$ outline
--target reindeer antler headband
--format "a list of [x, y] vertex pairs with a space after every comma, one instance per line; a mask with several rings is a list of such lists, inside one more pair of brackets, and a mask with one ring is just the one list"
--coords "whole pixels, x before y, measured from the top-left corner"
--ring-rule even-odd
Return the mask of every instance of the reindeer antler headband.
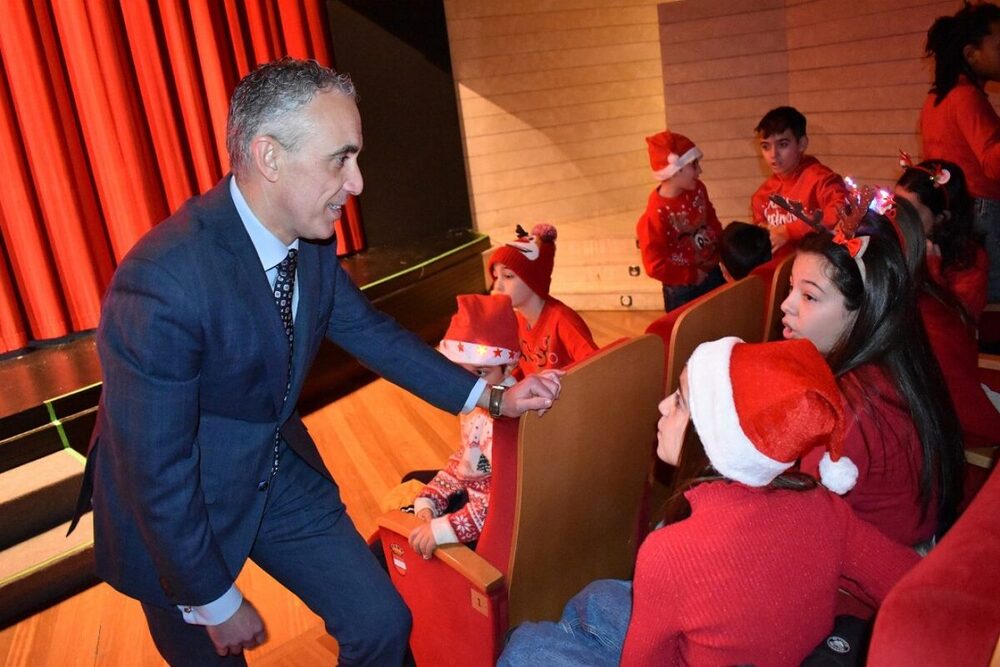
[[950, 209], [950, 205], [947, 188], [942, 187], [951, 180], [951, 172], [947, 169], [943, 168], [939, 162], [934, 162], [934, 168], [932, 169], [913, 162], [911, 156], [900, 148], [899, 164], [904, 169], [912, 169], [926, 173], [929, 176], [934, 188], [940, 189], [944, 196], [946, 208]]

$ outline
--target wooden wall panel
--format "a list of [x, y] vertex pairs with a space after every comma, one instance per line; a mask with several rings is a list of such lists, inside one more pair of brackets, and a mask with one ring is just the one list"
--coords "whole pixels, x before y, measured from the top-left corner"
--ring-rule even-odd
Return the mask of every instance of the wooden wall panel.
[[649, 173], [644, 137], [663, 129], [665, 119], [657, 1], [646, 0], [445, 0], [451, 54], [457, 87], [475, 228], [503, 241], [511, 236], [516, 223], [528, 227], [537, 222], [550, 222], [559, 226], [561, 247], [573, 242], [579, 222], [605, 215], [610, 236], [630, 236], [653, 183]]
[[767, 175], [754, 141], [753, 128], [768, 109], [785, 103], [798, 107], [809, 119], [810, 152], [837, 171], [862, 182], [891, 183], [898, 177], [897, 151], [900, 147], [916, 155], [919, 147], [918, 114], [931, 81], [932, 65], [922, 57], [926, 31], [937, 16], [952, 13], [962, 5], [956, 0], [768, 0], [740, 3], [719, 0], [686, 1], [660, 5], [665, 109], [669, 127], [689, 135], [705, 152], [703, 179], [722, 219], [746, 219], [751, 194]]

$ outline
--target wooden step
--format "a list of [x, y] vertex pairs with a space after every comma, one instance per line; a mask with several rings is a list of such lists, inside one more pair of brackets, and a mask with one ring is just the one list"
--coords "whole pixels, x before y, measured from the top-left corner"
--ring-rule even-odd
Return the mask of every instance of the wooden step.
[[84, 461], [80, 455], [70, 450], [61, 449], [53, 453], [0, 474], [0, 549], [5, 549], [21, 541], [28, 539], [68, 520], [72, 517], [84, 470]]
[[5, 472], [47, 455], [61, 450], [68, 445], [81, 454], [86, 454], [90, 437], [96, 421], [97, 409], [96, 404], [80, 411], [60, 418], [59, 424], [49, 421], [6, 439], [0, 440], [0, 472]]
[[92, 514], [88, 513], [81, 520], [73, 534], [66, 537], [69, 521], [0, 552], [0, 623], [0, 627], [97, 582], [94, 563]]

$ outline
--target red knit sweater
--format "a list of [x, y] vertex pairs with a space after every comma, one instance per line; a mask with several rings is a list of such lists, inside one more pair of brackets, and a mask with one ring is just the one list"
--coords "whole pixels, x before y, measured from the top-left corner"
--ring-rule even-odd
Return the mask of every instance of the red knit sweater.
[[934, 104], [935, 96], [933, 92], [927, 96], [921, 114], [922, 155], [924, 159], [944, 159], [955, 163], [962, 168], [966, 178], [968, 190], [973, 197], [1000, 200], [1000, 118], [990, 103], [985, 91], [971, 83], [965, 76], [960, 76], [958, 83], [938, 105]]
[[561, 369], [574, 362], [588, 357], [598, 348], [586, 323], [573, 309], [553, 297], [549, 296], [546, 300], [538, 319], [533, 326], [517, 311], [518, 331], [522, 356], [518, 364], [516, 375], [520, 378], [547, 369]]
[[807, 212], [817, 209], [823, 210], [823, 224], [832, 229], [838, 218], [836, 210], [843, 205], [847, 190], [841, 177], [812, 156], [803, 156], [798, 166], [793, 173], [784, 176], [773, 174], [764, 182], [752, 196], [751, 211], [754, 223], [770, 227], [788, 225], [789, 239], [796, 242], [813, 230], [808, 225], [769, 200], [771, 194], [778, 194], [790, 200], [801, 202]]
[[638, 222], [636, 230], [644, 266], [649, 276], [667, 285], [694, 285], [700, 282], [699, 278], [716, 267], [719, 262], [718, 241], [722, 228], [716, 213], [708, 197], [707, 190], [700, 180], [695, 189], [670, 198], [661, 196], [655, 188], [648, 199], [646, 210]]
[[[937, 523], [936, 500], [932, 498], [926, 517], [921, 518], [919, 495], [919, 478], [923, 460], [921, 443], [907, 406], [901, 399], [888, 378], [878, 366], [868, 364], [842, 376], [840, 383], [844, 395], [848, 428], [841, 451], [858, 466], [859, 474], [855, 487], [843, 497], [860, 518], [870, 523], [889, 537], [902, 544], [911, 546], [928, 541], [933, 536]], [[800, 464], [802, 471], [819, 478], [818, 466], [824, 450], [816, 449], [804, 456]]]
[[634, 581], [633, 609], [622, 656], [621, 666], [716, 665], [752, 664], [757, 667], [796, 666], [832, 629], [839, 586], [848, 579], [857, 583], [875, 605], [882, 600], [893, 584], [920, 559], [915, 552], [889, 540], [853, 514], [843, 501], [821, 487], [805, 492], [759, 489], [724, 481], [701, 484], [685, 494], [693, 508], [690, 518], [652, 533], [639, 550]]

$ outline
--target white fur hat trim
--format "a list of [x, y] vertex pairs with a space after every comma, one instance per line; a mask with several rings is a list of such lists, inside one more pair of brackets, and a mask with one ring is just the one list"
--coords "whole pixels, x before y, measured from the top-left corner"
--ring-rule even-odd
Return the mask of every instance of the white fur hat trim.
[[850, 458], [843, 456], [836, 462], [832, 461], [829, 452], [825, 452], [820, 460], [819, 467], [821, 482], [826, 488], [840, 495], [847, 493], [855, 486], [859, 472], [857, 466]]
[[793, 462], [781, 462], [764, 455], [746, 435], [740, 424], [734, 401], [730, 370], [730, 362], [733, 346], [744, 341], [736, 337], [729, 337], [699, 345], [688, 361], [689, 401], [691, 416], [706, 453], [713, 467], [724, 477], [755, 487], [767, 486], [777, 476], [792, 466]]
[[696, 146], [690, 149], [680, 156], [673, 153], [669, 154], [668, 159], [668, 165], [660, 170], [652, 172], [655, 178], [662, 181], [668, 179], [685, 166], [695, 160], [701, 159], [703, 155], [699, 148]]

